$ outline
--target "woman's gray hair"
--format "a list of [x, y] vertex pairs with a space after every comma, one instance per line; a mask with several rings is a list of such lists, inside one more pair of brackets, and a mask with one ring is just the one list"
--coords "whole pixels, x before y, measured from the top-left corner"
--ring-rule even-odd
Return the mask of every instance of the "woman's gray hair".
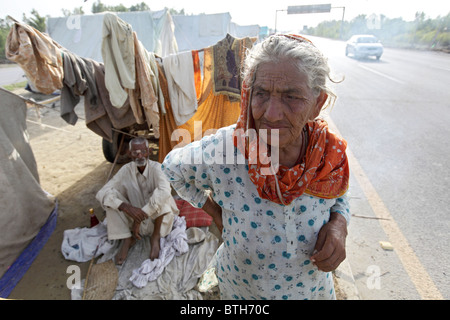
[[278, 62], [288, 58], [294, 62], [301, 72], [305, 73], [309, 82], [308, 85], [312, 90], [315, 97], [319, 96], [321, 92], [327, 93], [328, 97], [327, 101], [324, 106], [327, 107], [334, 104], [336, 96], [332, 90], [327, 85], [327, 79], [334, 82], [330, 76], [330, 69], [328, 65], [328, 59], [324, 56], [320, 50], [307, 40], [302, 41], [282, 35], [272, 35], [263, 41], [254, 45], [248, 52], [243, 67], [243, 78], [249, 87], [253, 87], [254, 74], [260, 64], [271, 62]]
[[142, 137], [137, 137], [130, 140], [129, 145], [129, 150], [133, 149], [132, 148], [132, 145], [141, 144], [145, 144], [148, 149], [149, 144], [148, 141], [148, 140]]

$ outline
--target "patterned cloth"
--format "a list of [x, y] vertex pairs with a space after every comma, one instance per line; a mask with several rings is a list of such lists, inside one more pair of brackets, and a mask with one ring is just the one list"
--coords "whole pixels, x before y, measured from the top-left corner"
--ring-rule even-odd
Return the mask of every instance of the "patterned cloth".
[[17, 63], [24, 71], [28, 78], [41, 93], [50, 94], [63, 87], [63, 77], [64, 73], [63, 66], [63, 59], [61, 53], [62, 47], [47, 35], [38, 31], [34, 28], [25, 24], [15, 22], [8, 35], [5, 50], [6, 58]]
[[241, 65], [244, 59], [245, 55], [247, 49], [252, 47], [253, 44], [256, 39], [247, 37], [242, 39], [236, 38], [227, 33], [227, 36], [212, 47], [213, 50], [214, 84], [213, 90], [216, 95], [223, 94], [235, 99], [236, 100], [240, 100], [241, 86]]
[[248, 162], [232, 142], [235, 125], [217, 130], [215, 135], [210, 135], [183, 148], [177, 148], [171, 151], [164, 160], [162, 167], [173, 187], [182, 198], [199, 208], [203, 207], [209, 193], [222, 208], [222, 219], [224, 227], [222, 237], [224, 242], [216, 254], [217, 263], [216, 267], [221, 295], [225, 299], [334, 299], [335, 295], [332, 274], [319, 271], [310, 261], [320, 228], [329, 221], [330, 212], [339, 212], [349, 221], [350, 217], [348, 200], [345, 195], [334, 199], [326, 199], [304, 194], [296, 198], [288, 205], [281, 205], [261, 197], [255, 185], [250, 179]]

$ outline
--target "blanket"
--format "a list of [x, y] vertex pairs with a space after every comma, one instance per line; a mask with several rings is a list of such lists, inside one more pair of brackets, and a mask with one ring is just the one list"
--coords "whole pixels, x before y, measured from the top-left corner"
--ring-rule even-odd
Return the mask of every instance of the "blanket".
[[[148, 259], [151, 247], [149, 236], [144, 237], [130, 249], [126, 261], [120, 266], [116, 266], [118, 270], [118, 283], [113, 300], [180, 300], [184, 299], [191, 300], [202, 299], [202, 295], [196, 288], [198, 281], [209, 267], [211, 262], [218, 247], [219, 241], [215, 235], [210, 232], [207, 227], [198, 228], [194, 227], [186, 229], [184, 217], [177, 217], [172, 232], [166, 237], [161, 239], [161, 249], [160, 258], [152, 261]], [[96, 263], [102, 263], [114, 258], [119, 249], [118, 243], [111, 243], [110, 250], [104, 250], [108, 243], [98, 240], [100, 244], [95, 256], [99, 257]], [[72, 287], [72, 300], [81, 299], [83, 284], [80, 288]], [[82, 242], [77, 243], [82, 248], [86, 248]], [[98, 254], [99, 250], [103, 252], [101, 258]], [[88, 257], [95, 255], [89, 251]], [[69, 256], [82, 255], [73, 253]], [[99, 235], [100, 239], [105, 235]]]

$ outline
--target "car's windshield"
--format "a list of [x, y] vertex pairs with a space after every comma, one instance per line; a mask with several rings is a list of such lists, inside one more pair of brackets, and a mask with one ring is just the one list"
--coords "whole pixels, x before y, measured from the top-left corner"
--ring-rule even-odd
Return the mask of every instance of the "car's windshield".
[[357, 40], [358, 43], [375, 43], [379, 41], [374, 37], [359, 37]]

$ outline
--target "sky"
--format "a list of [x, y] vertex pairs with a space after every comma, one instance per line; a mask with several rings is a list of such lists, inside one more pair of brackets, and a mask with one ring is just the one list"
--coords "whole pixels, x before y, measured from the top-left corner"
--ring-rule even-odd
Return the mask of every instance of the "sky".
[[[306, 0], [277, 0], [273, 1], [263, 0], [173, 0], [100, 0], [104, 5], [117, 5], [121, 3], [127, 7], [143, 2], [147, 4], [153, 12], [167, 7], [179, 10], [184, 9], [186, 14], [198, 14], [203, 13], [207, 14], [229, 12], [234, 22], [240, 25], [252, 25], [256, 24], [274, 29], [276, 20], [276, 26], [278, 30], [289, 31], [301, 30], [304, 26], [313, 27], [325, 20], [341, 20], [345, 6], [345, 20], [350, 20], [360, 14], [364, 14], [368, 16], [372, 14], [383, 14], [389, 18], [396, 18], [401, 17], [407, 21], [414, 20], [415, 12], [422, 11], [429, 17], [445, 16], [450, 10], [450, 0], [444, 0]], [[48, 0], [0, 0], [0, 18], [5, 18], [8, 14], [21, 22], [23, 13], [30, 17], [33, 7], [41, 15], [55, 17], [63, 16], [62, 9], [67, 9], [71, 11], [76, 7], [83, 7], [85, 14], [91, 14], [92, 4], [98, 0], [66, 0], [62, 1]], [[332, 10], [328, 13], [288, 15], [286, 11], [288, 6], [308, 5], [309, 4], [331, 4]]]

